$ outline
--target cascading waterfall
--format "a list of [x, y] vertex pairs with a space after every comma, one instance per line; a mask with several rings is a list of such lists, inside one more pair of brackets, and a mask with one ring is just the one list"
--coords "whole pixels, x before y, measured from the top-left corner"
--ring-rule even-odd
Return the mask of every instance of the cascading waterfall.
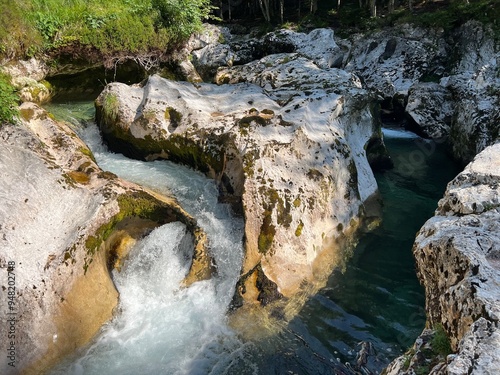
[[120, 295], [119, 312], [90, 345], [79, 352], [67, 362], [54, 369], [53, 374], [221, 374], [233, 366], [251, 369], [253, 364], [246, 363], [243, 354], [246, 346], [226, 324], [226, 314], [240, 270], [242, 261], [243, 219], [232, 216], [229, 206], [217, 203], [218, 190], [215, 183], [204, 176], [187, 168], [164, 161], [146, 163], [128, 159], [121, 155], [110, 153], [102, 143], [97, 127], [90, 124], [78, 132], [90, 148], [101, 168], [112, 172], [123, 178], [137, 183], [162, 193], [172, 193], [186, 210], [198, 220], [198, 224], [207, 232], [210, 248], [217, 266], [217, 275], [210, 280], [197, 282], [185, 289], [179, 286], [189, 270], [192, 241], [183, 224], [171, 223], [157, 228], [134, 246], [121, 272], [113, 271], [113, 278]]

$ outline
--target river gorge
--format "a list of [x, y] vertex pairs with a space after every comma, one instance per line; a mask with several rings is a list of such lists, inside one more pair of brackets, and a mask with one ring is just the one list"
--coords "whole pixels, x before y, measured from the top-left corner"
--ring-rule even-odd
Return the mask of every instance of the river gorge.
[[[114, 279], [121, 296], [120, 313], [103, 331], [91, 346], [80, 351], [82, 356], [56, 370], [53, 374], [134, 373], [141, 371], [151, 373], [278, 373], [293, 369], [299, 373], [328, 373], [339, 363], [354, 362], [362, 341], [372, 343], [376, 352], [371, 360], [372, 371], [379, 371], [393, 358], [407, 349], [423, 328], [425, 318], [423, 292], [414, 274], [414, 261], [410, 251], [415, 233], [431, 214], [447, 183], [459, 169], [440, 147], [396, 126], [384, 129], [384, 138], [395, 165], [394, 169], [378, 174], [377, 178], [383, 201], [383, 214], [381, 227], [363, 236], [346, 268], [332, 274], [327, 285], [308, 301], [295, 318], [273, 336], [244, 341], [227, 324], [225, 316], [242, 261], [243, 222], [232, 215], [229, 206], [217, 204], [218, 192], [213, 181], [194, 171], [166, 161], [141, 162], [108, 152], [102, 143], [97, 127], [93, 122], [93, 102], [72, 104], [64, 103], [45, 106], [61, 120], [73, 122], [83, 140], [88, 144], [101, 167], [123, 178], [163, 193], [172, 193], [208, 233], [218, 266], [218, 277], [210, 281], [199, 282], [188, 289], [180, 290], [179, 284], [188, 270], [182, 248], [165, 247], [182, 241], [182, 228], [169, 224], [160, 232], [150, 234], [135, 250], [120, 273], [115, 271]], [[109, 357], [126, 359], [109, 362]]]
[[[1, 192], [10, 202], [1, 212], [3, 239], [9, 243], [1, 264], [16, 260], [23, 304], [19, 317], [24, 350], [31, 352], [22, 359], [26, 373], [75, 374], [125, 373], [205, 374], [332, 373], [336, 374], [375, 373], [405, 374], [412, 368], [421, 371], [452, 369], [454, 375], [495, 366], [495, 352], [464, 345], [471, 339], [470, 326], [482, 324], [481, 345], [495, 345], [497, 334], [496, 272], [498, 208], [498, 86], [497, 45], [485, 36], [473, 46], [465, 28], [458, 43], [462, 55], [451, 74], [441, 71], [447, 46], [442, 36], [407, 26], [353, 42], [335, 38], [330, 30], [318, 29], [306, 34], [283, 31], [266, 35], [268, 56], [249, 58], [240, 36], [225, 45], [214, 29], [191, 44], [192, 59], [182, 62], [187, 81], [168, 80], [153, 74], [139, 85], [108, 84], [94, 103], [63, 100], [43, 105], [46, 111], [29, 102], [21, 105], [21, 128], [3, 126], [2, 174], [6, 177]], [[477, 265], [475, 256], [438, 257], [433, 249], [442, 247], [453, 254], [453, 224], [468, 242], [473, 229], [486, 260]], [[426, 339], [444, 329], [454, 354], [420, 355]], [[442, 76], [440, 83], [426, 81], [437, 73]], [[203, 83], [196, 72], [218, 84]], [[478, 155], [460, 175], [461, 167]], [[35, 309], [26, 302], [37, 301]]]

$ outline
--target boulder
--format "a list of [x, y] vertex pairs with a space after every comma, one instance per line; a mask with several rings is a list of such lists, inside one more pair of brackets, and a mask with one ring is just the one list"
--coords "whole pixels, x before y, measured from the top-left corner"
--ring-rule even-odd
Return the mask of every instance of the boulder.
[[437, 83], [419, 83], [412, 86], [408, 93], [407, 104], [405, 110], [409, 120], [409, 127], [417, 133], [427, 138], [438, 139], [448, 137], [452, 117], [454, 112], [454, 107], [451, 92], [447, 89]]
[[[3, 270], [2, 287], [5, 299], [0, 305], [0, 315], [15, 319], [9, 331], [12, 336], [7, 341], [7, 332], [0, 345], [3, 353], [12, 353], [0, 356], [0, 373], [5, 374], [38, 374], [45, 371], [58, 360], [89, 341], [112, 316], [118, 300], [118, 294], [110, 277], [110, 269], [117, 266], [135, 241], [157, 225], [173, 221], [182, 221], [191, 233], [198, 257], [203, 257], [205, 236], [194, 220], [171, 198], [154, 195], [135, 185], [121, 180], [111, 173], [100, 170], [88, 148], [68, 125], [54, 121], [48, 113], [33, 103], [24, 103], [20, 108], [19, 124], [3, 124], [0, 128], [0, 171], [2, 178], [0, 216], [0, 266]], [[194, 258], [193, 269], [200, 262]]]
[[498, 140], [500, 136], [500, 90], [500, 49], [493, 32], [490, 28], [475, 21], [469, 21], [458, 29], [454, 39], [455, 43], [453, 47], [456, 52], [457, 58], [452, 69], [452, 74], [442, 79], [440, 83], [452, 92], [455, 104], [455, 108], [451, 123], [450, 138], [454, 156], [465, 164], [469, 162], [481, 151]]
[[415, 83], [431, 79], [439, 79], [445, 72], [445, 64], [448, 58], [447, 47], [442, 31], [419, 28], [409, 25], [402, 25], [397, 27], [380, 31], [363, 36], [354, 36], [345, 69], [359, 75], [368, 89], [374, 90], [383, 98], [389, 100], [403, 98], [401, 103], [404, 108], [404, 99], [407, 95], [410, 88]]
[[49, 71], [47, 65], [39, 60], [33, 58], [29, 60], [13, 62], [1, 67], [0, 69], [12, 77], [11, 83], [17, 90], [21, 101], [26, 102], [34, 102], [38, 104], [41, 104], [50, 100], [53, 94], [51, 86], [48, 82], [44, 80]]
[[217, 31], [213, 31], [214, 25], [206, 28], [202, 35], [209, 33], [220, 36], [216, 38], [205, 38], [197, 43], [198, 38], [193, 38], [187, 43], [186, 50], [191, 53], [193, 63], [205, 81], [211, 82], [218, 68], [245, 64], [269, 55], [294, 52], [312, 61], [320, 68], [340, 67], [344, 57], [344, 53], [334, 40], [333, 29], [316, 29], [306, 34], [284, 29], [268, 33], [259, 39], [248, 35], [231, 35], [226, 28], [221, 28]]
[[228, 44], [216, 44], [210, 44], [198, 50], [192, 51], [192, 61], [194, 66], [204, 80], [210, 82], [217, 71], [218, 68], [222, 66], [232, 66], [234, 57], [234, 54]]
[[233, 307], [246, 303], [265, 305], [283, 297], [294, 297], [320, 280], [325, 281], [333, 266], [340, 264], [347, 255], [335, 242], [342, 238], [350, 238], [364, 213], [364, 202], [376, 193], [377, 186], [366, 157], [365, 147], [371, 139], [380, 138], [379, 126], [372, 116], [372, 99], [360, 86], [355, 76], [335, 69], [323, 71], [310, 61], [299, 56], [273, 55], [256, 67], [267, 66], [252, 80], [253, 73], [236, 69], [222, 72], [228, 81], [258, 81], [261, 87], [247, 82], [220, 85], [174, 82], [152, 75], [143, 86], [129, 86], [117, 83], [109, 84], [96, 101], [97, 119], [105, 139], [114, 150], [145, 159], [165, 158], [192, 166], [216, 180], [220, 187], [221, 199], [231, 203], [245, 216], [245, 257]]

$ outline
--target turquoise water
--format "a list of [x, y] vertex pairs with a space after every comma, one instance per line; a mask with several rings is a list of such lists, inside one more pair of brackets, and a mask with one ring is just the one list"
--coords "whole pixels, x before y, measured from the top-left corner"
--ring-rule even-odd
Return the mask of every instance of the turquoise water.
[[[177, 327], [169, 334], [173, 339], [162, 339], [159, 347], [149, 337], [144, 345], [156, 345], [145, 352], [158, 354], [144, 358], [150, 365], [120, 363], [113, 367], [108, 358], [127, 358], [126, 346], [115, 343], [130, 340], [119, 335], [129, 323], [118, 316], [93, 343], [54, 373], [99, 374], [106, 365], [106, 374], [124, 373], [133, 366], [156, 369], [150, 374], [315, 374], [350, 373], [340, 364], [354, 363], [362, 342], [370, 342], [375, 350], [366, 366], [376, 374], [392, 359], [407, 349], [423, 328], [425, 320], [423, 291], [416, 278], [414, 262], [411, 250], [416, 232], [432, 214], [448, 183], [459, 171], [442, 147], [399, 129], [384, 129], [385, 141], [395, 165], [394, 169], [376, 175], [383, 202], [383, 219], [380, 227], [362, 237], [344, 272], [336, 271], [331, 276], [326, 287], [309, 299], [298, 315], [277, 335], [251, 342], [244, 342], [227, 325], [224, 317], [235, 280], [233, 268], [238, 268], [238, 261], [233, 260], [226, 275], [180, 294], [173, 285], [171, 294], [162, 295], [164, 302], [153, 313], [162, 316], [162, 325]], [[213, 238], [227, 238], [228, 224], [233, 222], [229, 208], [215, 205], [218, 191], [213, 183], [194, 171], [165, 162], [144, 163], [110, 153], [101, 145], [96, 126], [92, 123], [93, 105], [88, 103], [50, 106], [49, 111], [72, 121], [92, 148], [101, 167], [126, 178], [159, 190], [172, 191], [191, 213], [199, 219]], [[125, 288], [137, 288], [134, 275], [121, 275], [118, 283]], [[181, 228], [167, 228], [160, 236], [171, 242], [169, 238], [182, 237]], [[231, 230], [231, 241], [241, 247], [242, 227], [241, 223]], [[207, 327], [200, 335], [193, 334], [193, 327]], [[223, 264], [227, 256], [222, 250], [219, 262]], [[212, 206], [200, 205], [206, 201], [215, 202]], [[145, 304], [132, 299], [132, 306]], [[179, 266], [178, 275], [181, 280], [183, 268]], [[149, 325], [157, 318], [143, 320]], [[197, 306], [195, 310], [190, 308], [190, 303]], [[207, 320], [207, 313], [214, 317]]]
[[374, 231], [362, 237], [344, 273], [337, 271], [332, 274], [326, 287], [310, 300], [297, 318], [290, 326], [304, 330], [329, 352], [334, 354], [343, 361], [353, 361], [362, 341], [369, 341], [374, 344], [376, 355], [371, 368], [379, 371], [387, 362], [410, 347], [425, 325], [424, 293], [416, 277], [414, 260], [411, 249], [417, 232], [426, 220], [432, 216], [448, 182], [459, 172], [458, 167], [448, 155], [444, 147], [399, 129], [384, 129], [384, 139], [395, 165], [393, 170], [375, 174], [383, 201], [383, 213], [382, 224]]

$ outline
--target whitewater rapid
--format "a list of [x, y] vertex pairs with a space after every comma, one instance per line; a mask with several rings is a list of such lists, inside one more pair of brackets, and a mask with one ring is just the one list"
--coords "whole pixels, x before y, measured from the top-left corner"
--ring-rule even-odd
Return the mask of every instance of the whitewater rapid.
[[210, 250], [217, 266], [217, 274], [212, 279], [195, 283], [186, 289], [179, 286], [189, 270], [192, 248], [192, 240], [184, 225], [178, 222], [167, 224], [156, 229], [137, 243], [121, 271], [113, 271], [113, 279], [120, 294], [118, 312], [113, 320], [104, 326], [101, 332], [89, 346], [80, 350], [70, 359], [53, 370], [52, 374], [224, 374], [235, 366], [246, 369], [252, 374], [253, 365], [246, 362], [244, 352], [249, 343], [243, 343], [227, 325], [226, 315], [241, 267], [243, 252], [243, 219], [233, 216], [228, 205], [217, 203], [218, 190], [213, 181], [194, 171], [166, 161], [144, 162], [128, 159], [121, 155], [110, 153], [102, 143], [96, 124], [88, 123], [86, 127], [79, 129], [80, 135], [92, 151], [99, 166], [103, 169], [114, 173], [120, 177], [166, 194], [173, 194], [185, 210], [197, 219], [199, 225], [207, 232]]

